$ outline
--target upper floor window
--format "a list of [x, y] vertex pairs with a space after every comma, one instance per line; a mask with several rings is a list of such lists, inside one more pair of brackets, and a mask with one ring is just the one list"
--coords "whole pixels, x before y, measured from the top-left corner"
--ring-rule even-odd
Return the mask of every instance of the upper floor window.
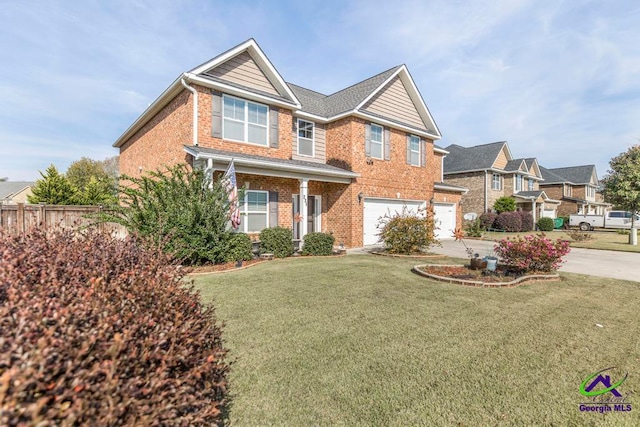
[[572, 188], [570, 185], [566, 185], [566, 183], [563, 187], [563, 195], [569, 197], [573, 196], [572, 195]]
[[515, 178], [515, 192], [522, 191], [523, 187], [523, 179], [522, 175], [516, 175]]
[[268, 226], [268, 205], [269, 193], [266, 191], [261, 191], [247, 190], [244, 196], [244, 200], [240, 207], [241, 211], [241, 219], [240, 230], [246, 233], [259, 232]]
[[252, 143], [266, 146], [268, 143], [268, 127], [267, 123], [268, 111], [268, 107], [264, 105], [244, 100], [226, 95], [223, 95], [223, 138], [231, 140]]
[[298, 131], [298, 154], [306, 156], [314, 156], [314, 123], [302, 119], [298, 119], [297, 125]]
[[501, 190], [502, 188], [502, 177], [500, 174], [494, 173], [492, 176], [492, 189], [495, 190]]
[[408, 149], [407, 153], [408, 155], [408, 163], [416, 166], [420, 166], [421, 151], [420, 150], [420, 138], [414, 135], [410, 135], [408, 139]]
[[374, 124], [370, 124], [370, 134], [371, 157], [379, 159], [383, 159], [384, 130], [384, 127]]
[[535, 187], [535, 181], [532, 179], [528, 179], [528, 191], [534, 191]]
[[591, 187], [592, 186], [587, 186], [586, 189], [586, 193], [587, 197], [594, 198], [595, 196], [595, 188]]

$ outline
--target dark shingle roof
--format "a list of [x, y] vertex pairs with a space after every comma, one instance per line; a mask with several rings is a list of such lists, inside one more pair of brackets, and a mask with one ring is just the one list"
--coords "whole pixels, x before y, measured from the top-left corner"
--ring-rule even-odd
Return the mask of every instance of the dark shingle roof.
[[27, 187], [35, 185], [35, 182], [19, 181], [12, 182], [10, 181], [2, 181], [0, 184], [0, 199], [3, 199], [11, 195], [21, 191]]
[[487, 169], [491, 168], [496, 159], [506, 142], [502, 141], [488, 144], [479, 145], [472, 147], [464, 147], [453, 144], [444, 149], [450, 153], [444, 159], [444, 173], [447, 174], [476, 170]]
[[519, 196], [529, 198], [537, 198], [545, 192], [542, 190], [538, 190], [536, 191], [522, 191], [515, 193], [515, 196]]
[[540, 166], [540, 170], [544, 181], [539, 183], [541, 184], [539, 185], [545, 185], [562, 183], [567, 182], [567, 180], [551, 171], [551, 170], [546, 168], [542, 166]]
[[267, 163], [294, 166], [301, 166], [307, 168], [315, 169], [319, 174], [323, 171], [343, 173], [346, 175], [351, 175], [358, 176], [358, 174], [346, 169], [322, 163], [297, 160], [283, 159], [229, 151], [210, 148], [189, 146], [185, 145], [184, 148], [197, 153], [226, 156], [233, 158], [237, 161], [241, 159], [255, 160]]
[[325, 95], [302, 87], [291, 83], [287, 83], [301, 103], [303, 111], [322, 116], [323, 117], [331, 117], [352, 110], [366, 98], [396, 71], [402, 66], [397, 66], [388, 70], [334, 93], [330, 95]]
[[508, 161], [504, 168], [505, 171], [516, 171], [520, 170], [520, 166], [521, 166], [524, 159], [514, 159], [509, 161]]
[[[595, 165], [581, 165], [581, 166], [547, 169], [549, 171], [558, 176], [564, 178], [565, 181], [568, 181], [574, 184], [590, 184], [592, 175], [595, 173]], [[597, 179], [597, 173], [596, 176]]]

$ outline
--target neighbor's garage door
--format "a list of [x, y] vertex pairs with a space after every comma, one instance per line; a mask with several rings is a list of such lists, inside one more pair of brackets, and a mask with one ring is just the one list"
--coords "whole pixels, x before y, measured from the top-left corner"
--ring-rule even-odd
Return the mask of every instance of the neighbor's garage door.
[[544, 217], [546, 217], [554, 219], [556, 218], [556, 210], [552, 210], [544, 209], [542, 215]]
[[438, 239], [454, 238], [453, 233], [456, 226], [456, 204], [438, 203], [434, 203], [434, 209], [435, 223], [437, 228], [435, 234]]
[[396, 212], [402, 212], [403, 206], [405, 206], [411, 211], [416, 212], [421, 207], [425, 207], [425, 202], [402, 200], [378, 199], [366, 198], [364, 200], [363, 227], [363, 245], [369, 245], [378, 243], [378, 236], [379, 230], [377, 226], [381, 217], [389, 213], [392, 215]]

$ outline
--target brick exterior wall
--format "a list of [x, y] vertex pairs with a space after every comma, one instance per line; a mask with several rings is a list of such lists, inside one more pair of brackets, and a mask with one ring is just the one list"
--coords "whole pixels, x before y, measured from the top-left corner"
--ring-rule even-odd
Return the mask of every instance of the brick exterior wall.
[[[338, 242], [348, 247], [357, 247], [363, 245], [363, 203], [358, 203], [358, 194], [362, 193], [366, 197], [428, 201], [433, 198], [437, 201], [455, 203], [460, 202], [460, 194], [452, 192], [434, 192], [433, 183], [441, 179], [441, 155], [433, 152], [434, 142], [426, 139], [427, 167], [415, 167], [406, 163], [406, 132], [394, 129], [390, 131], [390, 160], [373, 159], [369, 165], [365, 154], [365, 121], [355, 117], [348, 117], [326, 124], [326, 153], [327, 163], [362, 174], [349, 185], [309, 181], [309, 195], [322, 195], [322, 231], [331, 232]], [[192, 122], [193, 94], [184, 89], [120, 148], [120, 172], [137, 177], [143, 172], [157, 169], [163, 165], [171, 165], [181, 162], [190, 163], [192, 158], [184, 152], [183, 145], [192, 145]], [[210, 88], [192, 85], [198, 92], [198, 140], [199, 146], [275, 158], [291, 159], [293, 152], [292, 111], [279, 107], [279, 143], [277, 148], [234, 142], [212, 137], [212, 96]], [[278, 178], [244, 174], [237, 174], [238, 186], [250, 182], [250, 189], [279, 191], [279, 206], [278, 225], [292, 228], [292, 194], [299, 194], [299, 183], [298, 179]], [[458, 225], [461, 225], [461, 213], [458, 207]]]
[[[477, 172], [471, 172], [452, 175], [445, 175], [445, 183], [464, 187], [469, 189], [468, 193], [461, 197], [462, 207], [459, 209], [463, 215], [472, 212], [480, 215], [485, 212], [485, 185], [484, 180], [485, 172], [481, 171]], [[503, 191], [497, 191], [489, 190], [488, 196], [493, 198], [493, 200], [503, 195]], [[493, 205], [493, 201], [489, 200], [489, 208]], [[489, 180], [486, 185], [490, 188], [491, 184]], [[488, 179], [491, 179], [489, 174]]]
[[192, 94], [186, 90], [184, 90], [171, 101], [139, 130], [120, 147], [119, 168], [120, 173], [136, 177], [147, 171], [156, 170], [164, 165], [173, 165], [177, 163], [189, 163], [189, 156], [183, 151], [183, 145], [192, 145], [192, 123], [193, 107]]

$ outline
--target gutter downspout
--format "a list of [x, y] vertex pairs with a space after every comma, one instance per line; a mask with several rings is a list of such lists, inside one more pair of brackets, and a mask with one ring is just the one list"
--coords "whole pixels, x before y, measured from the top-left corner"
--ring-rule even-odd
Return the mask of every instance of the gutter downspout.
[[198, 94], [197, 90], [187, 84], [188, 77], [184, 76], [181, 80], [181, 83], [183, 87], [188, 90], [192, 93], [194, 97], [193, 110], [193, 146], [198, 146], [198, 120], [197, 122], [198, 116]]
[[484, 209], [483, 213], [486, 213], [488, 210], [488, 190], [487, 186], [488, 180], [487, 175], [488, 177], [488, 170], [485, 170], [484, 173]]

